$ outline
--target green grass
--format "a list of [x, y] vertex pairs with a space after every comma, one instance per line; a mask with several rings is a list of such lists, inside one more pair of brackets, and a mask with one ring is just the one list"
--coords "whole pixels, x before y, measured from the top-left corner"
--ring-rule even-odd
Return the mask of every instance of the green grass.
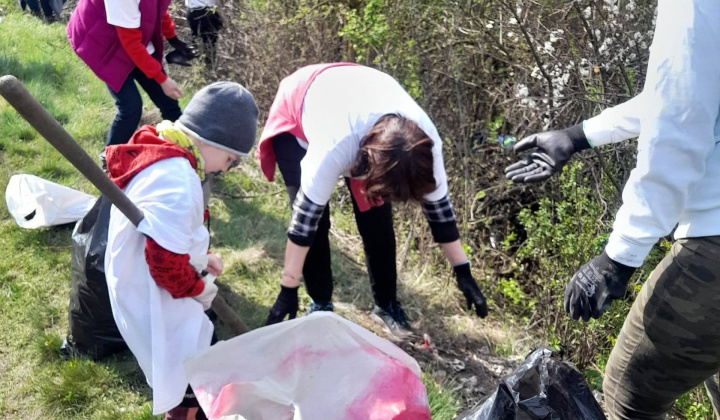
[[[70, 228], [27, 231], [17, 227], [3, 205], [0, 209], [0, 370], [0, 410], [3, 418], [33, 419], [48, 418], [83, 418], [132, 419], [149, 418], [148, 389], [134, 361], [129, 356], [96, 364], [86, 360], [63, 361], [59, 357], [59, 347], [67, 329], [70, 265]], [[0, 7], [6, 11], [1, 24], [3, 35], [0, 40], [0, 74], [14, 74], [91, 155], [98, 155], [114, 111], [111, 100], [105, 87], [69, 49], [62, 25], [45, 25], [35, 18], [18, 13], [14, 2], [2, 1]], [[29, 173], [94, 194], [95, 189], [1, 99], [0, 102], [0, 188], [4, 190], [11, 175], [21, 173]]]
[[424, 373], [422, 379], [427, 391], [429, 403], [433, 420], [451, 420], [457, 415], [460, 408], [460, 405], [457, 399], [452, 393], [448, 391], [445, 383], [438, 383], [429, 373]]
[[[71, 229], [67, 227], [29, 231], [17, 227], [4, 205], [0, 207], [0, 377], [0, 411], [3, 419], [152, 419], [150, 402], [152, 393], [132, 356], [125, 354], [99, 362], [60, 359], [58, 351], [67, 330], [67, 307], [69, 298]], [[251, 328], [262, 325], [277, 294], [289, 212], [283, 186], [262, 181], [255, 163], [247, 161], [241, 170], [224, 176], [215, 185], [216, 197], [211, 200], [212, 226], [212, 249], [223, 257], [226, 269], [222, 282], [229, 301]], [[33, 17], [19, 13], [13, 0], [0, 0], [0, 8], [5, 11], [0, 24], [0, 74], [14, 74], [81, 145], [92, 157], [101, 151], [106, 133], [115, 111], [107, 89], [72, 52], [66, 41], [63, 24], [45, 25]], [[29, 173], [94, 194], [96, 190], [15, 112], [4, 100], [0, 100], [0, 187], [3, 192], [12, 174]], [[339, 233], [354, 242], [355, 255], [343, 256], [339, 250], [334, 250], [333, 267], [338, 277], [336, 299], [368, 309], [372, 301], [364, 274], [357, 259], [357, 239], [347, 229], [353, 228], [352, 213], [346, 203], [332, 214]], [[454, 416], [458, 406], [456, 400], [439, 385], [426, 381], [436, 418], [448, 419]], [[183, 86], [189, 99], [193, 86]], [[303, 291], [303, 303], [310, 301]]]

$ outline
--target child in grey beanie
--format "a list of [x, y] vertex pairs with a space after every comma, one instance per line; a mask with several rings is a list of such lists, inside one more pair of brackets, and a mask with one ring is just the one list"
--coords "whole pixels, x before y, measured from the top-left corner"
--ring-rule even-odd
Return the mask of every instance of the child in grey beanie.
[[203, 193], [201, 183], [209, 174], [226, 171], [235, 166], [242, 156], [247, 156], [255, 143], [258, 109], [252, 96], [242, 85], [230, 82], [216, 82], [198, 91], [190, 101], [180, 119], [176, 122], [164, 121], [155, 127], [143, 126], [134, 134], [129, 143], [106, 147], [109, 177], [144, 213], [144, 220], [136, 227], [121, 213], [114, 208], [110, 210], [105, 271], [112, 312], [120, 334], [139, 363], [153, 391], [153, 414], [166, 413], [166, 418], [205, 418], [188, 384], [182, 361], [190, 355], [209, 348], [213, 334], [213, 324], [204, 312], [210, 308], [218, 290], [213, 280], [224, 272], [221, 256], [209, 252], [209, 233], [204, 223]]

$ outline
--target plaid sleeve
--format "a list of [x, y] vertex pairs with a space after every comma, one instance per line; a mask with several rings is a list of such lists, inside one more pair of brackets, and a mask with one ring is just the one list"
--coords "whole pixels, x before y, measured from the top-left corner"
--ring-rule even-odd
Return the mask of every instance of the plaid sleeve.
[[440, 243], [448, 243], [453, 242], [459, 239], [459, 232], [456, 223], [454, 211], [448, 195], [439, 200], [434, 202], [423, 202], [422, 206], [424, 214], [429, 225], [435, 242]]
[[298, 246], [310, 246], [312, 243], [326, 205], [319, 205], [314, 203], [308, 198], [304, 194], [301, 189], [298, 193], [292, 207], [292, 213], [290, 225], [287, 232], [289, 239]]

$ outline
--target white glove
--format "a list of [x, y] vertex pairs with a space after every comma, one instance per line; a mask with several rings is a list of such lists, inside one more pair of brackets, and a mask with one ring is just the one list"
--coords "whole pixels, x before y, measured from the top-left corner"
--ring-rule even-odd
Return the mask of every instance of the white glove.
[[202, 293], [198, 295], [193, 297], [196, 300], [202, 304], [205, 311], [209, 310], [214, 299], [218, 291], [218, 287], [214, 283], [216, 277], [211, 274], [207, 274], [203, 279], [205, 285]]

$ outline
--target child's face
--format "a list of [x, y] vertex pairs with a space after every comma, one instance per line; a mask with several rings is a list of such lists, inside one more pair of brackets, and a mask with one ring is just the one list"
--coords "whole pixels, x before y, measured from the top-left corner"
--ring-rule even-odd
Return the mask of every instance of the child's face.
[[204, 169], [205, 173], [227, 172], [232, 167], [236, 166], [239, 161], [240, 157], [227, 151], [205, 144], [201, 144], [199, 148], [204, 160], [205, 165]]

